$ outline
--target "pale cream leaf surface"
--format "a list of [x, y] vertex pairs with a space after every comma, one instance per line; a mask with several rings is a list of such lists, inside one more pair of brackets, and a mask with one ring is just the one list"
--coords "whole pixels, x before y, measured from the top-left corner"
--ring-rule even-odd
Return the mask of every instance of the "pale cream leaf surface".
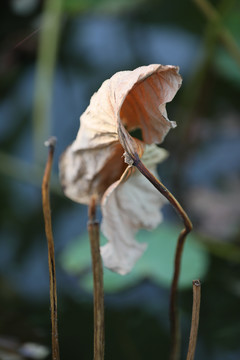
[[[138, 170], [134, 169], [126, 181], [117, 181], [108, 189], [104, 195], [102, 202], [102, 210], [103, 218], [101, 230], [109, 242], [101, 248], [101, 252], [104, 264], [108, 268], [123, 275], [131, 271], [135, 263], [147, 247], [147, 243], [140, 243], [135, 240], [135, 235], [138, 230], [142, 228], [150, 230], [155, 228], [162, 222], [162, 215], [160, 210], [167, 201]], [[146, 147], [142, 160], [151, 172], [157, 177], [156, 164], [164, 160], [167, 155], [166, 151], [154, 145], [151, 145]]]

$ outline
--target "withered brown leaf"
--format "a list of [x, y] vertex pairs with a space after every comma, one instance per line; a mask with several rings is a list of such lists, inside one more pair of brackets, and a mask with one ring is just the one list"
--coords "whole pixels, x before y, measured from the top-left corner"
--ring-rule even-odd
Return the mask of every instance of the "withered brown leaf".
[[[136, 157], [149, 159], [144, 162], [154, 172], [157, 164], [165, 156], [162, 149], [148, 145], [161, 143], [170, 129], [177, 125], [168, 119], [165, 105], [172, 100], [181, 85], [182, 80], [178, 72], [178, 67], [167, 65], [154, 64], [140, 67], [132, 71], [123, 71], [117, 73], [103, 83], [99, 90], [92, 96], [89, 106], [80, 118], [80, 128], [75, 141], [66, 149], [60, 160], [60, 178], [66, 196], [77, 202], [88, 204], [93, 194], [102, 205], [103, 221], [102, 230], [110, 242], [102, 248], [102, 254], [105, 265], [113, 270], [123, 274], [130, 271], [134, 263], [144, 250], [145, 245], [137, 243], [134, 239], [135, 232], [140, 228], [152, 228], [158, 225], [161, 219], [159, 209], [163, 203], [163, 199], [149, 183], [136, 171], [130, 167]], [[142, 139], [137, 139], [130, 134], [138, 128], [141, 133]]]

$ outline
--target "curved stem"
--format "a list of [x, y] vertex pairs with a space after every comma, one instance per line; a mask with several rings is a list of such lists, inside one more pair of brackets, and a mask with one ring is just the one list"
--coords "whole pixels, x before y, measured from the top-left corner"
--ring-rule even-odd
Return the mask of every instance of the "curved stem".
[[178, 314], [177, 307], [177, 290], [180, 272], [182, 252], [183, 252], [183, 248], [187, 234], [192, 230], [192, 224], [188, 216], [180, 204], [167, 188], [147, 169], [136, 154], [135, 155], [133, 160], [133, 164], [153, 185], [171, 204], [184, 223], [185, 228], [181, 232], [178, 239], [176, 251], [175, 256], [174, 269], [174, 273], [171, 286], [170, 301], [170, 311], [169, 309], [171, 332], [171, 349], [170, 360], [176, 360], [179, 358], [180, 348], [180, 335]]
[[192, 224], [188, 216], [180, 204], [177, 200], [172, 194], [160, 181], [160, 180], [155, 177], [145, 166], [141, 161], [140, 159], [135, 159], [133, 163], [134, 166], [138, 168], [138, 169], [153, 185], [164, 197], [168, 199], [168, 200], [171, 204], [184, 223], [186, 232], [189, 233], [192, 229]]

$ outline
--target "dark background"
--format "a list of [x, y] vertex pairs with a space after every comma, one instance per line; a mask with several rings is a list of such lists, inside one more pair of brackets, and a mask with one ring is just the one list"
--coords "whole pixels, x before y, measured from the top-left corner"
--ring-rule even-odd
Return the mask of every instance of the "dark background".
[[[163, 145], [170, 153], [169, 159], [159, 169], [162, 180], [181, 202], [191, 217], [198, 240], [207, 252], [208, 263], [202, 283], [202, 302], [196, 359], [227, 360], [240, 359], [240, 314], [239, 310], [240, 282], [239, 220], [240, 216], [240, 125], [239, 102], [240, 80], [240, 1], [225, 0], [212, 2], [135, 0], [129, 1], [100, 1], [54, 0], [49, 7], [36, 0], [2, 2], [0, 16], [0, 195], [1, 202], [0, 257], [0, 359], [28, 359], [21, 354], [21, 345], [30, 342], [50, 347], [51, 336], [49, 307], [47, 250], [41, 205], [41, 183], [47, 151], [42, 144], [50, 134], [58, 138], [52, 177], [51, 200], [56, 252], [59, 310], [59, 331], [61, 359], [92, 359], [93, 327], [92, 296], [81, 283], [81, 279], [62, 266], [61, 257], [71, 242], [86, 230], [87, 210], [85, 206], [75, 204], [63, 196], [58, 179], [58, 158], [75, 137], [79, 126], [79, 117], [88, 104], [91, 96], [105, 80], [118, 71], [153, 63], [178, 65], [183, 79], [183, 85], [173, 102], [167, 107], [170, 120], [177, 121], [178, 127], [168, 135]], [[106, 359], [167, 359], [169, 351], [169, 330], [168, 317], [169, 285], [156, 283], [149, 274], [132, 285], [106, 294]], [[186, 358], [192, 303], [191, 283], [180, 291], [179, 301], [182, 323], [182, 359]], [[180, 222], [172, 210], [166, 207], [165, 218], [173, 227]], [[49, 23], [42, 22], [49, 15]]]

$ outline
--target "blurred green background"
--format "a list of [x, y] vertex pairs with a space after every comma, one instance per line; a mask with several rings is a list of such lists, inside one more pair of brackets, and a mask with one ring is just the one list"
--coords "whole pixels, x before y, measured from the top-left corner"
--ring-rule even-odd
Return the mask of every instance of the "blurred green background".
[[[46, 352], [50, 348], [51, 332], [49, 308], [47, 250], [41, 205], [41, 184], [47, 151], [43, 144], [51, 134], [58, 138], [51, 184], [51, 203], [56, 252], [58, 290], [60, 354], [62, 359], [91, 359], [93, 355], [93, 322], [90, 255], [86, 232], [87, 208], [74, 203], [64, 197], [58, 179], [58, 157], [74, 139], [79, 128], [79, 117], [88, 105], [91, 96], [106, 78], [111, 77], [116, 71], [133, 69], [139, 66], [154, 63], [178, 65], [183, 79], [183, 85], [173, 102], [167, 107], [170, 120], [177, 121], [178, 127], [169, 133], [163, 145], [170, 153], [169, 158], [158, 168], [163, 183], [177, 196], [194, 223], [194, 231], [186, 243], [180, 285], [179, 303], [182, 333], [182, 359], [186, 358], [191, 318], [192, 295], [191, 280], [200, 277], [202, 284], [202, 299], [196, 360], [234, 360], [240, 358], [240, 227], [240, 114], [239, 103], [240, 81], [240, 2], [232, 0], [213, 1], [121, 0], [53, 0], [45, 2], [38, 0], [10, 0], [1, 4], [0, 25], [0, 194], [1, 202], [0, 257], [0, 359], [9, 360], [51, 358]], [[181, 222], [169, 205], [164, 207], [164, 224], [152, 233], [139, 232], [139, 241], [149, 241], [148, 249], [131, 274], [124, 277], [105, 271], [106, 359], [167, 359], [169, 352], [169, 325], [168, 316], [169, 288], [173, 267], [174, 250]], [[28, 348], [25, 343], [39, 344], [45, 348]]]

